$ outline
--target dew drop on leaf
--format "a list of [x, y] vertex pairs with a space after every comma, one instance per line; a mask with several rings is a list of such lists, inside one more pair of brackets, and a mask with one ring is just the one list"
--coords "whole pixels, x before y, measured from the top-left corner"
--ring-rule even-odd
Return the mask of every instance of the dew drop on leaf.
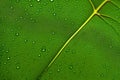
[[13, 6], [12, 6], [9, 8], [13, 10]]
[[33, 7], [32, 3], [31, 5], [30, 3], [30, 7]]
[[6, 50], [6, 54], [7, 53], [10, 51]]
[[20, 0], [16, 0], [17, 4]]
[[17, 36], [19, 36], [19, 33], [14, 34]]
[[60, 69], [57, 69], [57, 72], [60, 72]]
[[33, 44], [35, 44], [35, 41], [32, 41]]
[[21, 17], [20, 15], [20, 19], [23, 19], [22, 15]]
[[68, 18], [65, 18], [65, 22], [67, 19]]
[[8, 57], [7, 60], [10, 60], [10, 57]]
[[46, 3], [42, 4], [45, 6], [48, 4]]
[[41, 47], [41, 52], [46, 52], [46, 48], [44, 46], [42, 49]]
[[37, 2], [40, 2], [40, 0], [37, 0]]
[[69, 69], [72, 70], [73, 69], [73, 65], [69, 65]]
[[109, 48], [112, 48], [114, 46], [110, 45]]
[[99, 73], [99, 77], [104, 77], [104, 74], [103, 73]]
[[29, 42], [27, 41], [29, 40], [24, 40], [25, 43]]
[[54, 16], [56, 16], [56, 13], [53, 13]]
[[6, 65], [8, 63], [5, 62], [2, 64]]
[[50, 0], [52, 2], [55, 0]]
[[16, 66], [16, 69], [20, 69], [20, 66]]
[[55, 35], [55, 32], [52, 32], [52, 35]]
[[40, 54], [37, 56], [40, 57], [42, 55]]

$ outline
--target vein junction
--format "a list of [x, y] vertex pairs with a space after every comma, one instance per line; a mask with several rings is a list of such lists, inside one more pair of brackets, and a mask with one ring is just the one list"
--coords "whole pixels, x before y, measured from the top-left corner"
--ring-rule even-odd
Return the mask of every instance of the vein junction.
[[104, 0], [96, 9], [92, 1], [90, 0], [89, 1], [93, 9], [93, 12], [89, 17], [78, 29], [65, 43], [54, 57], [47, 66], [41, 73], [39, 77], [40, 78], [43, 73], [47, 70], [48, 70], [48, 69], [55, 61], [61, 53], [63, 50], [74, 37], [80, 32], [82, 28], [84, 28], [87, 23], [96, 15], [98, 16], [102, 16], [99, 12], [99, 11], [106, 3], [110, 1], [111, 0]]
[[91, 0], [89, 0], [90, 3], [93, 9], [93, 12], [90, 16], [79, 28], [73, 35], [69, 38], [58, 52], [48, 65], [48, 69], [50, 67], [57, 58], [61, 53], [63, 50], [74, 37], [80, 32], [83, 27], [85, 27], [85, 26], [93, 17], [93, 16], [97, 15], [100, 16], [99, 10], [108, 2], [109, 2], [109, 0], [105, 0], [95, 9], [94, 5]]

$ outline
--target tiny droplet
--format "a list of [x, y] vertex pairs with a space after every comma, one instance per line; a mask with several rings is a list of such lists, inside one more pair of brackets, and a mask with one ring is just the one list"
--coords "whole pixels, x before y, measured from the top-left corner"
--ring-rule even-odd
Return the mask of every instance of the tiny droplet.
[[17, 65], [16, 69], [20, 69], [19, 65], [18, 67]]
[[42, 52], [46, 52], [46, 48], [42, 48], [41, 51]]
[[73, 69], [73, 65], [69, 65], [69, 69], [72, 70]]
[[52, 2], [55, 0], [50, 0]]

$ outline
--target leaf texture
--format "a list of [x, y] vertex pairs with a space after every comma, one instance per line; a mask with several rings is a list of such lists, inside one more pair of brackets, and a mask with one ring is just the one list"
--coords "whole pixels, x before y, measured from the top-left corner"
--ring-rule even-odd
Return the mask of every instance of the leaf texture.
[[38, 1], [32, 0], [8, 0], [10, 1], [5, 0], [1, 0], [0, 3], [1, 6], [0, 11], [0, 69], [0, 80], [119, 80], [120, 70], [120, 63], [119, 65], [120, 57], [120, 1], [118, 0], [58, 0], [36, 0]]

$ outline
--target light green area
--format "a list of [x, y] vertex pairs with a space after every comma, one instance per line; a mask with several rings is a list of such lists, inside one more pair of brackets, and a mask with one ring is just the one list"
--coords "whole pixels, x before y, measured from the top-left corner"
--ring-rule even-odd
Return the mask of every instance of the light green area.
[[[61, 54], [54, 62], [47, 71], [46, 71], [40, 76], [42, 72], [61, 48], [63, 45], [71, 36], [87, 19], [91, 15], [93, 11], [92, 7], [89, 0], [52, 0], [54, 1], [46, 0], [39, 0], [41, 1], [33, 0], [0, 0], [0, 80], [36, 80], [40, 77], [40, 80], [120, 80], [120, 63], [119, 65], [120, 59], [120, 0], [112, 0], [106, 4], [100, 9], [99, 13], [105, 15], [102, 18], [96, 14], [84, 27], [69, 43], [62, 52]], [[92, 0], [92, 1], [96, 8], [100, 5], [103, 0]]]

